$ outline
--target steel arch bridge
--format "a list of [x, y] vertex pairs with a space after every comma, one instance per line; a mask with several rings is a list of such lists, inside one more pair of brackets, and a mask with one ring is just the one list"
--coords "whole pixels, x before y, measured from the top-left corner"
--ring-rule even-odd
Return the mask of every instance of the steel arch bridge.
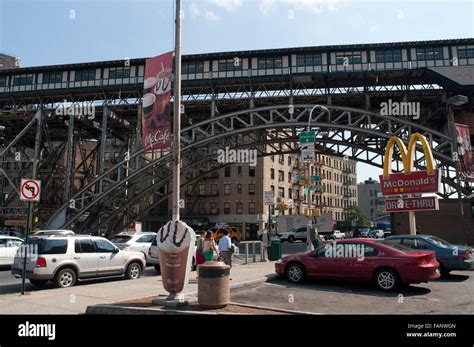
[[[169, 183], [172, 176], [172, 156], [170, 152], [160, 152], [157, 158], [152, 158], [140, 149], [112, 167], [96, 178], [75, 194], [56, 211], [50, 219], [47, 228], [71, 228], [79, 232], [93, 232], [99, 229], [107, 229], [108, 233], [112, 232], [125, 215], [135, 220], [166, 201], [170, 193]], [[282, 104], [271, 106], [250, 108], [210, 118], [182, 129], [181, 133], [183, 165], [181, 187], [196, 183], [226, 165], [214, 165], [209, 169], [209, 162], [216, 158], [215, 150], [228, 146], [232, 148], [256, 148], [261, 157], [269, 155], [285, 153], [295, 153], [299, 151], [298, 134], [307, 129], [310, 112], [314, 105], [306, 104]], [[323, 132], [328, 135], [318, 139], [318, 151], [324, 154], [339, 155], [382, 168], [385, 145], [390, 136], [397, 136], [407, 143], [411, 134], [418, 132], [424, 135], [431, 145], [436, 164], [442, 171], [443, 197], [449, 197], [460, 189], [463, 194], [470, 194], [469, 190], [458, 183], [451, 154], [454, 147], [450, 136], [417, 123], [406, 118], [386, 116], [361, 109], [325, 105], [330, 111], [314, 113], [310, 125], [311, 130]], [[148, 208], [136, 214], [130, 211], [131, 207], [138, 202], [150, 197]], [[425, 168], [425, 164], [422, 147], [418, 144], [415, 159], [415, 166], [420, 169]], [[403, 164], [398, 153], [394, 156], [393, 171], [402, 171]], [[188, 169], [196, 169], [200, 172], [196, 175], [188, 175]], [[142, 184], [151, 180], [151, 184]]]

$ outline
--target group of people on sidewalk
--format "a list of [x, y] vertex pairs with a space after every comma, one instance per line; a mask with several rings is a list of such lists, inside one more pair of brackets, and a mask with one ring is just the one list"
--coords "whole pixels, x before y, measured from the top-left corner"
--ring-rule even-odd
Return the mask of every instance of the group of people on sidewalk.
[[218, 247], [211, 232], [209, 231], [204, 234], [199, 236], [197, 240], [196, 261], [196, 265], [200, 265], [207, 261], [221, 260], [227, 265], [232, 266], [232, 254], [234, 253], [235, 247], [232, 243], [231, 238], [227, 235], [229, 234], [227, 230], [224, 230], [224, 236], [219, 240]]

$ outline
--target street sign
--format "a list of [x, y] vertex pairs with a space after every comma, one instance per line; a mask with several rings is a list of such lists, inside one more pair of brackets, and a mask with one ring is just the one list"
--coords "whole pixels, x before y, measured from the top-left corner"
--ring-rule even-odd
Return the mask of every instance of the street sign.
[[264, 192], [264, 201], [265, 205], [274, 205], [274, 191], [266, 191], [268, 192]]
[[311, 180], [315, 181], [315, 182], [320, 180], [320, 176], [318, 175], [314, 176], [311, 176]]
[[35, 202], [40, 200], [41, 186], [41, 181], [39, 180], [27, 179], [22, 179], [21, 181], [20, 194], [20, 200], [25, 201]]
[[304, 132], [300, 133], [299, 138], [300, 143], [303, 144], [310, 143], [314, 143], [315, 141], [315, 133], [314, 131], [310, 131], [308, 132]]
[[429, 196], [425, 197], [404, 198], [392, 199], [385, 199], [385, 207], [387, 212], [397, 212], [418, 211], [422, 211], [439, 210], [438, 197], [436, 196]]
[[386, 178], [382, 175], [379, 176], [381, 184], [381, 190], [383, 195], [403, 195], [408, 194], [431, 193], [439, 193], [441, 186], [441, 176], [438, 169], [431, 175], [425, 170], [421, 171], [414, 171], [410, 173], [400, 173], [390, 174], [388, 178]]
[[314, 161], [315, 159], [315, 148], [314, 143], [307, 143], [301, 146], [301, 159], [304, 161]]

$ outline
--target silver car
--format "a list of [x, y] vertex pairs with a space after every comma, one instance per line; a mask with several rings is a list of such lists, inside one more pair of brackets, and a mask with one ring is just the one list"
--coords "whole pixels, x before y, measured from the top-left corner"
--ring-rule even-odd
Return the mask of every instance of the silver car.
[[[73, 286], [78, 279], [123, 275], [129, 279], [138, 279], [145, 266], [145, 257], [142, 252], [121, 250], [104, 237], [81, 235], [71, 235], [69, 236], [33, 236], [28, 241], [28, 249], [26, 267], [26, 276], [33, 285], [43, 285], [51, 280], [59, 287], [64, 288]], [[23, 256], [20, 248], [15, 257], [11, 271], [15, 277], [21, 277], [23, 272]]]

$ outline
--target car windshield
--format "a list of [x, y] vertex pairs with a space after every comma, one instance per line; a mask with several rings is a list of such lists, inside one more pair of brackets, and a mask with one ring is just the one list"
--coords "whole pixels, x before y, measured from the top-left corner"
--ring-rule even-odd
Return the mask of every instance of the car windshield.
[[450, 247], [454, 246], [454, 245], [444, 240], [434, 236], [430, 236], [429, 239], [430, 240], [434, 243], [439, 246], [446, 247]]
[[383, 241], [378, 241], [379, 243], [388, 247], [404, 253], [408, 253], [413, 251], [414, 250], [410, 248], [395, 242], [388, 240], [381, 240]]
[[117, 235], [111, 239], [111, 242], [116, 243], [125, 243], [131, 239], [132, 237], [128, 235]]

